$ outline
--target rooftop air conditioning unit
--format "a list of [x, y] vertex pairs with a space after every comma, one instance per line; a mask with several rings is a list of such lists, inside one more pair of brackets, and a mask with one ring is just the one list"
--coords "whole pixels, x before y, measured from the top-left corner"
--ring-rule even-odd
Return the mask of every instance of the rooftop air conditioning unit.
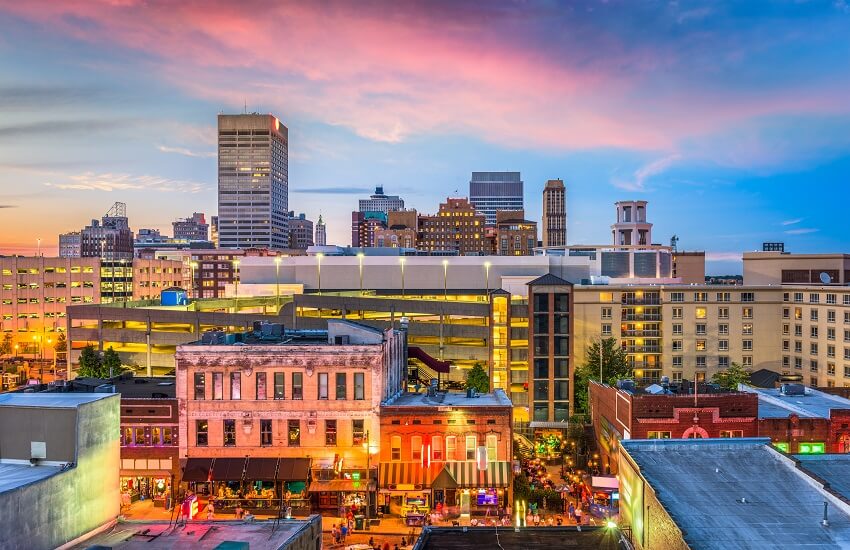
[[795, 396], [800, 396], [805, 395], [805, 386], [801, 384], [782, 384], [781, 387], [780, 392], [782, 395]]

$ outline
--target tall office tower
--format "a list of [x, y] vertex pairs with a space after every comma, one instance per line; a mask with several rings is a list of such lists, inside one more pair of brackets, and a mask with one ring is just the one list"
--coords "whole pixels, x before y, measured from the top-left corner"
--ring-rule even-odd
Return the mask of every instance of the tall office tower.
[[614, 244], [620, 246], [646, 246], [651, 244], [651, 233], [652, 223], [647, 223], [646, 210], [647, 201], [619, 201], [615, 203], [617, 211], [617, 222], [611, 226]]
[[557, 247], [566, 246], [567, 242], [566, 197], [564, 182], [558, 178], [554, 180], [548, 180], [543, 191], [543, 214], [542, 243], [544, 247]]
[[59, 258], [77, 258], [81, 257], [81, 233], [78, 231], [59, 234]]
[[377, 186], [374, 194], [368, 199], [360, 199], [358, 212], [379, 212], [386, 213], [392, 211], [404, 210], [404, 200], [397, 196], [384, 195], [383, 186]]
[[324, 246], [327, 244], [326, 227], [325, 223], [323, 221], [321, 214], [315, 227], [315, 237], [314, 241], [316, 246]]
[[520, 172], [473, 172], [469, 185], [469, 202], [474, 206], [476, 211], [485, 216], [485, 222], [487, 226], [494, 226], [496, 222], [496, 212], [502, 210], [524, 210], [523, 199], [523, 183]]
[[80, 233], [80, 257], [98, 257], [109, 261], [132, 260], [134, 253], [133, 243], [134, 239], [133, 233], [129, 227], [125, 203], [116, 202], [108, 212], [100, 220], [92, 220], [92, 224], [82, 229]]
[[210, 225], [210, 239], [214, 246], [217, 247], [219, 246], [219, 235], [218, 231], [219, 223], [219, 216], [211, 216]]
[[237, 115], [218, 115], [218, 188], [219, 246], [223, 248], [257, 248], [284, 249], [289, 246], [288, 218], [288, 129], [275, 116], [253, 113]]
[[195, 212], [190, 218], [182, 218], [172, 222], [174, 235], [174, 239], [182, 239], [190, 241], [207, 241], [209, 238], [209, 226], [206, 222], [204, 214]]
[[313, 235], [313, 222], [306, 218], [305, 214], [301, 213], [296, 216], [295, 211], [290, 211], [288, 216], [289, 218], [290, 240], [290, 249], [305, 250], [314, 244]]

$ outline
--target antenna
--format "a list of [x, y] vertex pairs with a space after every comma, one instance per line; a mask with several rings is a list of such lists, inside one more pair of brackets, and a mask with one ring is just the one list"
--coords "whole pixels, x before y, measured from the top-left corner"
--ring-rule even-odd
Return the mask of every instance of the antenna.
[[244, 99], [244, 114], [247, 114], [247, 99]]
[[826, 272], [821, 272], [819, 276], [821, 283], [825, 284], [831, 284], [832, 280], [832, 277]]

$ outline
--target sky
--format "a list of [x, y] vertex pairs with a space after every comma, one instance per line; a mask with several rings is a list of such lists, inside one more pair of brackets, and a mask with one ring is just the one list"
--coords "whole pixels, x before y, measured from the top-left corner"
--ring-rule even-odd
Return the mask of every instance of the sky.
[[666, 244], [677, 234], [680, 248], [706, 251], [708, 274], [741, 273], [740, 252], [759, 249], [763, 241], [783, 241], [791, 252], [850, 252], [845, 203], [850, 196], [850, 1], [722, 1], [430, 1], [352, 2], [89, 0], [0, 0], [0, 253], [32, 253], [40, 237], [44, 253], [55, 253], [60, 232], [76, 230], [107, 212], [114, 201], [126, 202], [132, 228], [171, 230], [171, 220], [199, 211], [212, 215], [216, 209], [216, 114], [250, 111], [275, 113], [289, 129], [289, 209], [326, 219], [330, 243], [350, 244], [350, 211], [379, 184], [422, 213], [433, 213], [447, 196], [466, 196], [471, 171], [519, 170], [525, 183], [526, 218], [540, 220], [542, 189], [547, 179], [562, 178], [567, 186], [569, 244], [608, 244], [615, 200], [646, 199], [655, 242]]

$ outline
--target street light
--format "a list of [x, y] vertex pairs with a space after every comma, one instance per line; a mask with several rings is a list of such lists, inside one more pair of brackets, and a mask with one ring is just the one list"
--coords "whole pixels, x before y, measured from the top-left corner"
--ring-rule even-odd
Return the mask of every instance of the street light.
[[234, 297], [235, 301], [234, 306], [234, 313], [238, 313], [238, 285], [239, 279], [238, 270], [240, 262], [238, 259], [234, 259], [232, 263], [234, 268], [233, 276], [234, 286]]
[[366, 456], [366, 462], [367, 466], [366, 473], [366, 485], [367, 499], [366, 514], [368, 520], [371, 516], [371, 508], [372, 510], [370, 485], [371, 481], [371, 463], [370, 465], [372, 450], [370, 439], [370, 433], [367, 429], [365, 433], [365, 438], [363, 446]]
[[316, 253], [317, 265], [317, 272], [318, 290], [318, 294], [321, 295], [321, 262], [324, 255], [323, 253]]
[[360, 295], [363, 296], [363, 259], [365, 255], [363, 252], [358, 252], [357, 255], [359, 267], [359, 287]]
[[198, 261], [191, 261], [189, 263], [191, 274], [190, 286], [192, 293], [192, 298], [197, 298], [197, 292], [195, 284], [195, 274], [198, 267]]
[[448, 260], [444, 260], [443, 259], [442, 264], [444, 268], [444, 300], [447, 300], [447, 276]]
[[483, 263], [485, 270], [486, 277], [485, 275], [486, 281], [486, 299], [488, 302], [490, 301], [489, 292], [490, 285], [489, 280], [489, 271], [491, 266], [491, 262], [487, 261]]
[[406, 258], [402, 257], [399, 259], [401, 271], [401, 289], [402, 297], [406, 296], [405, 295], [405, 287], [404, 268], [406, 260]]
[[280, 287], [279, 270], [282, 259], [280, 256], [276, 256], [274, 259], [276, 278], [276, 313], [279, 314], [280, 310]]
[[[125, 303], [127, 298], [126, 291], [127, 291], [126, 286], [126, 271], [125, 264], [126, 260], [121, 258], [120, 262], [121, 266], [121, 277], [123, 282], [122, 287], [122, 303]], [[126, 308], [126, 303], [125, 306]]]

